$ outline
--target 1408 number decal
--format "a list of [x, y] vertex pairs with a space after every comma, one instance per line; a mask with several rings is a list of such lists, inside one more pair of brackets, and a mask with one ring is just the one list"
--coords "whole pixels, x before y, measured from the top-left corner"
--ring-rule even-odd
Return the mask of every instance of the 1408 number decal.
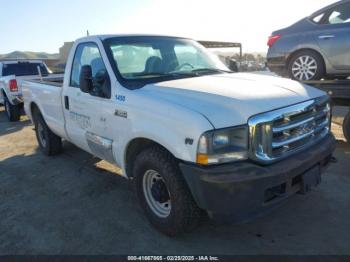
[[125, 102], [126, 101], [126, 97], [122, 95], [117, 95], [116, 98], [118, 101]]

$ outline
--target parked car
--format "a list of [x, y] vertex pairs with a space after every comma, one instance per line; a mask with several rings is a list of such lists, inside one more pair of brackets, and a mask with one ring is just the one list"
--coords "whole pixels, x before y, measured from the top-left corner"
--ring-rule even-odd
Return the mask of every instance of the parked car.
[[76, 41], [69, 55], [65, 75], [60, 84], [56, 82], [26, 81], [22, 84], [25, 111], [34, 124], [40, 149], [47, 155], [56, 155], [62, 151], [62, 139], [69, 141], [91, 154], [121, 167], [125, 178], [134, 179], [140, 203], [152, 225], [165, 234], [174, 235], [195, 228], [203, 209], [213, 219], [226, 222], [245, 221], [269, 210], [288, 197], [298, 192], [304, 193], [320, 182], [321, 171], [328, 163], [335, 148], [335, 140], [330, 131], [331, 116], [329, 98], [326, 93], [294, 81], [277, 77], [242, 73], [226, 73], [227, 69], [221, 61], [198, 43], [190, 39], [160, 36], [115, 36], [90, 36]]
[[331, 79], [335, 78], [342, 79], [347, 78], [350, 74], [350, 50], [349, 46], [350, 40], [350, 0], [343, 0], [320, 10], [308, 17], [287, 28], [273, 32], [268, 42], [269, 49], [267, 57], [269, 69], [274, 72], [280, 75], [287, 76], [293, 79], [302, 80], [318, 80], [324, 78]]
[[18, 121], [20, 118], [20, 111], [23, 106], [23, 102], [22, 93], [20, 87], [20, 83], [24, 80], [34, 79], [42, 77], [46, 78], [50, 75], [52, 78], [51, 72], [44, 62], [39, 60], [0, 60], [0, 104], [5, 104], [5, 111], [9, 121]]

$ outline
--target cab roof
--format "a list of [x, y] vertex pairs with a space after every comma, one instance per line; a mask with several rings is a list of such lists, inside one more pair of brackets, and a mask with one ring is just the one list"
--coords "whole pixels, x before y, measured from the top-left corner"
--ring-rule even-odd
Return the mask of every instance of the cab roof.
[[41, 59], [0, 59], [0, 63], [6, 64], [23, 63], [43, 63], [43, 60]]
[[168, 38], [187, 39], [191, 39], [189, 38], [176, 36], [164, 35], [145, 34], [106, 34], [102, 35], [94, 35], [83, 37], [76, 40], [79, 41], [89, 41], [98, 39], [101, 40], [105, 40], [111, 38], [116, 38], [121, 37], [119, 38], [134, 37], [151, 37]]

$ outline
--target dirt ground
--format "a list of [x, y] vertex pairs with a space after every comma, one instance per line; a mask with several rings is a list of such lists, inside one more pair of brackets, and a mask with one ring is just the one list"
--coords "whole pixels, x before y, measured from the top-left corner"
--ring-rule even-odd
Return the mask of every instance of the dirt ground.
[[149, 225], [138, 205], [132, 183], [116, 175], [119, 170], [103, 161], [99, 161], [69, 143], [64, 143], [64, 154], [53, 158], [47, 158], [38, 151], [33, 128], [25, 116], [19, 123], [8, 123], [2, 108], [0, 109], [0, 255], [13, 254], [193, 254], [350, 254], [350, 145], [344, 142], [338, 125], [334, 125], [333, 129], [338, 139], [335, 156], [339, 162], [332, 164], [324, 175], [322, 184], [316, 189], [305, 196], [297, 195], [289, 200], [282, 206], [265, 217], [246, 224], [223, 226], [216, 225], [205, 219], [195, 232], [173, 239], [160, 234]]

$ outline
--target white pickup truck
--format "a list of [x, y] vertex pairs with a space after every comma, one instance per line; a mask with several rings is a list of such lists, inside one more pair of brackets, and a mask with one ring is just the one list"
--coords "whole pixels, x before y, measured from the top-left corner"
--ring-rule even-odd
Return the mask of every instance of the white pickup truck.
[[62, 138], [98, 157], [121, 167], [125, 178], [134, 179], [140, 203], [151, 223], [160, 231], [169, 235], [175, 235], [194, 228], [204, 210], [212, 218], [222, 222], [242, 222], [260, 215], [281, 203], [286, 198], [296, 193], [304, 193], [320, 183], [322, 170], [329, 163], [335, 148], [335, 140], [330, 131], [331, 115], [329, 98], [324, 92], [291, 80], [269, 76], [227, 72], [227, 68], [201, 45], [191, 39], [161, 36], [123, 35], [91, 36], [76, 41], [68, 59], [64, 79], [61, 83], [45, 81], [27, 81], [22, 84], [26, 112], [34, 124], [39, 145], [46, 155], [55, 155], [62, 151]]
[[43, 77], [44, 78], [52, 78], [59, 77], [59, 75], [53, 75], [52, 73], [43, 61], [39, 60], [25, 60], [23, 59], [19, 60], [0, 60], [0, 104], [5, 104], [5, 111], [9, 121], [18, 121], [20, 118], [20, 113], [23, 106], [23, 102], [22, 93], [20, 88], [21, 82], [25, 80], [36, 79]]

